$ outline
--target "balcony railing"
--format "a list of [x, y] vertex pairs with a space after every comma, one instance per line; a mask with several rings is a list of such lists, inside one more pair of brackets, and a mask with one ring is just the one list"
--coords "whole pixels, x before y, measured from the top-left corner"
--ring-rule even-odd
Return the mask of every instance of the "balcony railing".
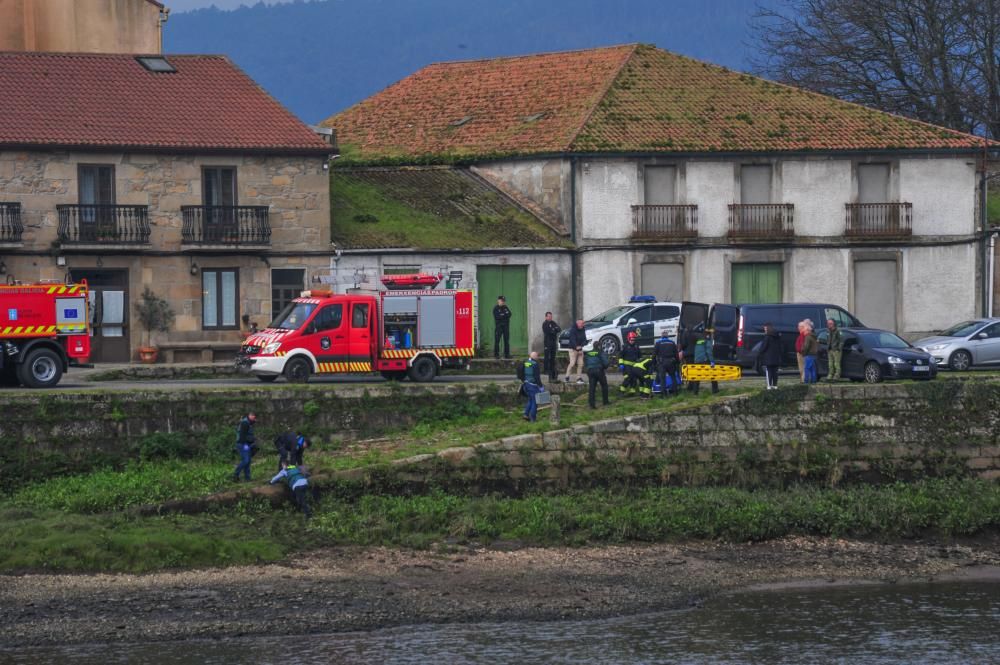
[[689, 239], [697, 237], [697, 205], [632, 205], [633, 238], [640, 239]]
[[148, 215], [148, 206], [136, 205], [72, 204], [74, 205], [57, 205], [59, 224], [58, 233], [59, 241], [64, 244], [149, 244], [150, 226]]
[[846, 226], [845, 235], [849, 237], [863, 237], [878, 238], [908, 236], [912, 235], [912, 203], [846, 203]]
[[270, 244], [271, 229], [269, 222], [269, 208], [265, 206], [182, 206], [183, 225], [182, 230], [182, 244], [264, 245]]
[[728, 234], [730, 238], [758, 239], [787, 238], [794, 235], [793, 220], [794, 204], [729, 204], [729, 227]]
[[24, 229], [21, 217], [21, 204], [17, 202], [0, 202], [0, 242], [11, 243], [21, 243], [23, 230]]

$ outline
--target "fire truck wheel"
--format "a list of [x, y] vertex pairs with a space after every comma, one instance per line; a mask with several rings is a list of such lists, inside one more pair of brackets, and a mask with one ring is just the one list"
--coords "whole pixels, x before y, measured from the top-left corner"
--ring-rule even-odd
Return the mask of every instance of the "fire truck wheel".
[[18, 369], [18, 377], [23, 385], [30, 388], [42, 388], [54, 386], [58, 383], [62, 375], [62, 362], [58, 355], [50, 349], [40, 348], [30, 352]]
[[287, 362], [284, 371], [285, 376], [288, 381], [292, 383], [307, 383], [312, 370], [310, 362], [305, 358], [304, 357], [293, 358]]
[[428, 382], [433, 380], [437, 373], [437, 367], [436, 362], [430, 357], [424, 356], [414, 360], [408, 371], [408, 375], [411, 380], [415, 382]]
[[256, 375], [256, 378], [260, 381], [266, 383], [271, 383], [275, 381], [279, 376], [275, 374], [273, 375]]

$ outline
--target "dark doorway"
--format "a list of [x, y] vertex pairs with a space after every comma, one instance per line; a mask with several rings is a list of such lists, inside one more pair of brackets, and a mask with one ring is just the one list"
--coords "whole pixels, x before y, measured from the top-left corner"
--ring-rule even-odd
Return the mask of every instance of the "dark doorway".
[[129, 325], [128, 270], [80, 269], [71, 271], [71, 278], [75, 283], [85, 278], [89, 285], [91, 333], [91, 362], [130, 362]]

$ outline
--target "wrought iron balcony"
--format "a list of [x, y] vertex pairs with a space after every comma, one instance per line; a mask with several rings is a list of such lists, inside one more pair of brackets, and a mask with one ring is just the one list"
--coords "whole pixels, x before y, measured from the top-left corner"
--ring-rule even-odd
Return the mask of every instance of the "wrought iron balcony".
[[697, 205], [632, 205], [632, 211], [633, 239], [654, 239], [675, 240], [691, 239], [697, 237]]
[[907, 237], [912, 235], [912, 203], [846, 203], [846, 224], [845, 235], [849, 237], [863, 238]]
[[728, 237], [734, 238], [768, 240], [788, 238], [794, 236], [793, 219], [794, 204], [729, 204], [729, 222]]
[[136, 205], [71, 204], [73, 205], [57, 205], [59, 222], [58, 237], [61, 244], [149, 244], [150, 228], [147, 205]]
[[182, 206], [183, 225], [182, 230], [182, 243], [187, 244], [254, 245], [270, 245], [269, 206]]
[[24, 229], [21, 217], [21, 204], [18, 202], [0, 202], [0, 242], [9, 243], [21, 243], [23, 230]]

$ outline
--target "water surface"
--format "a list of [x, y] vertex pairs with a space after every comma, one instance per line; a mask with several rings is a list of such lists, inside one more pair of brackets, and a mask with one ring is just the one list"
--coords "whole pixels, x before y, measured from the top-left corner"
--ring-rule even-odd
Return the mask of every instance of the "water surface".
[[710, 600], [702, 606], [684, 610], [602, 620], [543, 622], [515, 622], [410, 626], [376, 631], [287, 637], [247, 638], [142, 644], [95, 645], [25, 649], [0, 654], [0, 663], [70, 665], [112, 664], [191, 665], [370, 663], [422, 664], [427, 663], [484, 664], [541, 662], [561, 664], [662, 663], [849, 663], [853, 664], [928, 663], [943, 664], [1000, 663], [1000, 584], [993, 582], [948, 583], [838, 587], [748, 592]]

